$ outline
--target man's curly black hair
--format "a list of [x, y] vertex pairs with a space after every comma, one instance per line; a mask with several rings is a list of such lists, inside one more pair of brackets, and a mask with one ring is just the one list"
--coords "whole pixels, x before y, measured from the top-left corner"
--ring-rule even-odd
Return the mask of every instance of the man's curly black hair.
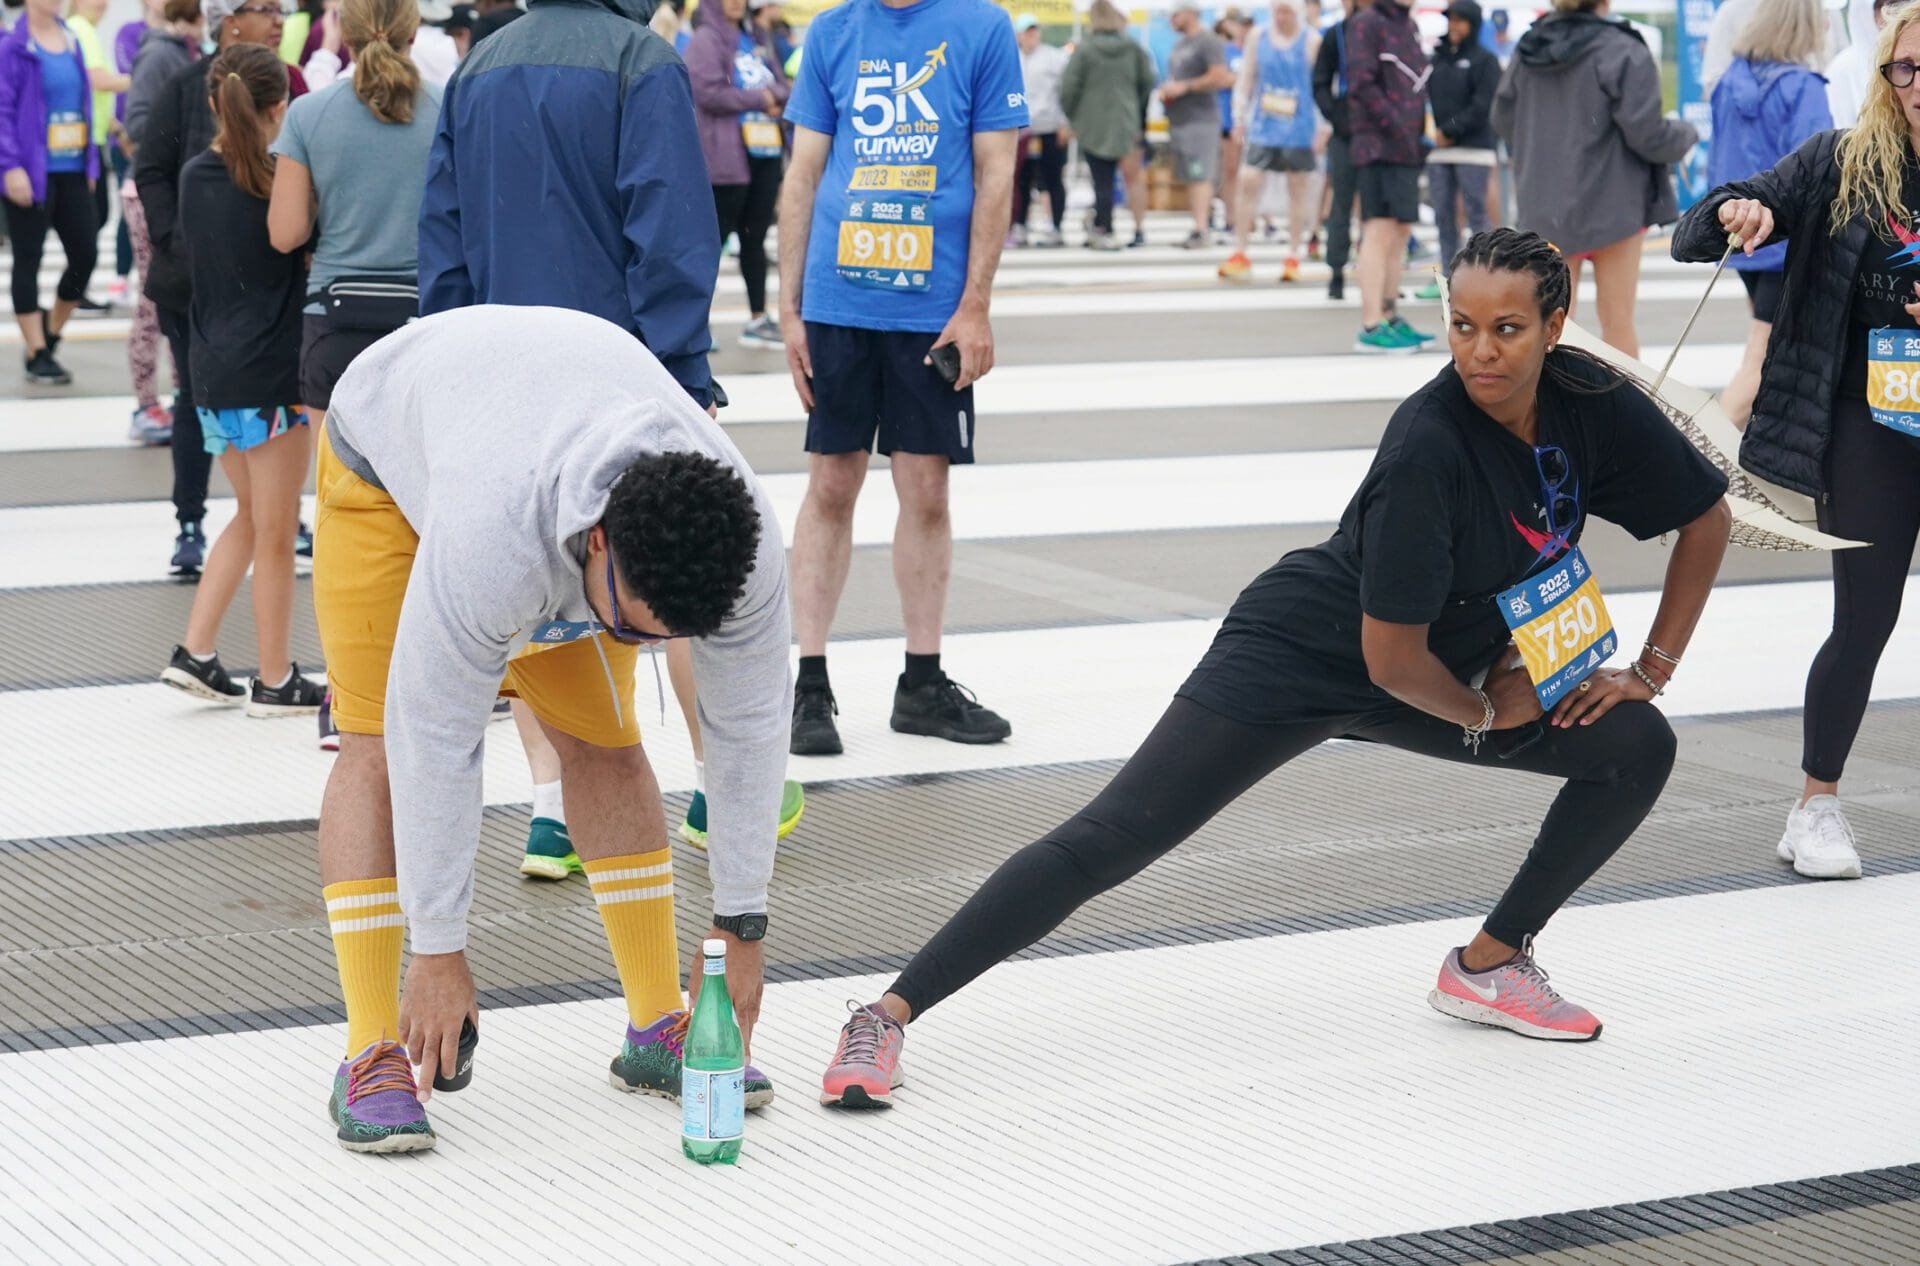
[[678, 636], [706, 636], [717, 630], [741, 597], [756, 560], [762, 527], [749, 487], [731, 467], [712, 458], [686, 451], [644, 457], [634, 462], [613, 486], [602, 523], [627, 589], [651, 609], [668, 632]]

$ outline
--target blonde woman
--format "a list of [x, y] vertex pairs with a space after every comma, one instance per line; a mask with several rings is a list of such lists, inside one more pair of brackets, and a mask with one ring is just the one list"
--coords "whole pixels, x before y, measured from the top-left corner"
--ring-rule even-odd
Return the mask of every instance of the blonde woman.
[[1145, 182], [1137, 151], [1158, 73], [1145, 49], [1127, 35], [1127, 16], [1110, 0], [1094, 0], [1088, 19], [1091, 33], [1072, 54], [1061, 82], [1061, 102], [1090, 170], [1095, 192], [1094, 222], [1086, 245], [1095, 249], [1120, 249], [1113, 232], [1113, 196], [1116, 168], [1125, 171], [1129, 208], [1134, 218], [1136, 243], [1143, 241]]
[[1494, 100], [1493, 127], [1510, 145], [1519, 226], [1553, 241], [1570, 259], [1576, 296], [1585, 262], [1593, 263], [1600, 337], [1629, 356], [1640, 354], [1634, 319], [1644, 229], [1674, 220], [1677, 212], [1671, 165], [1681, 160], [1698, 140], [1693, 125], [1662, 115], [1659, 67], [1638, 33], [1624, 20], [1611, 20], [1608, 0], [1554, 0], [1553, 11], [1528, 30]]
[[[1769, 169], [1808, 138], [1833, 126], [1824, 79], [1813, 69], [1823, 63], [1825, 23], [1821, 0], [1755, 0], [1748, 20], [1734, 35], [1734, 58], [1716, 84], [1712, 96], [1714, 146], [1709, 147], [1708, 180], [1715, 187]], [[1782, 287], [1785, 245], [1776, 243], [1732, 260], [1748, 290], [1753, 318], [1742, 362], [1721, 398], [1725, 412], [1738, 428], [1747, 425]]]
[[1824, 531], [1872, 544], [1834, 553], [1834, 616], [1831, 634], [1814, 659], [1806, 685], [1802, 766], [1806, 781], [1777, 850], [1802, 876], [1852, 879], [1862, 872], [1854, 837], [1838, 797], [1840, 780], [1869, 698], [1875, 667], [1896, 623], [1920, 522], [1920, 418], [1911, 387], [1920, 371], [1920, 40], [1920, 5], [1893, 10], [1873, 56], [1877, 71], [1853, 129], [1816, 134], [1769, 170], [1715, 189], [1677, 227], [1671, 253], [1687, 262], [1719, 259], [1729, 231], [1740, 234], [1747, 255], [1785, 238], [1783, 289], [1740, 457], [1754, 473], [1816, 498]]
[[[313, 255], [302, 312], [299, 391], [315, 426], [323, 425], [334, 384], [361, 352], [417, 314], [417, 223], [429, 152], [439, 117], [442, 90], [423, 81], [409, 54], [420, 20], [416, 0], [344, 0], [338, 11], [339, 32], [352, 53], [350, 73], [292, 104], [273, 149], [277, 159], [268, 223], [275, 248], [290, 253], [309, 247]], [[331, 737], [331, 717], [323, 710], [320, 726], [323, 747]]]

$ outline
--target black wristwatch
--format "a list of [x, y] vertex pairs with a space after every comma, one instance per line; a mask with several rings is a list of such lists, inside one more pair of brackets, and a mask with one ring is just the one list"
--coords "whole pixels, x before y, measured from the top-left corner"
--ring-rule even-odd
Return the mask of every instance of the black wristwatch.
[[726, 916], [714, 915], [711, 925], [716, 929], [730, 934], [742, 941], [759, 941], [765, 937], [768, 926], [768, 916], [764, 913], [751, 913], [742, 915]]

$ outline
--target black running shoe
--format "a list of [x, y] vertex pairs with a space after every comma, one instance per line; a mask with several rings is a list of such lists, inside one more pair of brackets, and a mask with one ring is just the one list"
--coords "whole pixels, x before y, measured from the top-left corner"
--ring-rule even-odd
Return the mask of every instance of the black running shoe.
[[84, 295], [76, 304], [77, 311], [84, 313], [106, 315], [113, 311], [113, 305], [109, 302], [103, 302]]
[[1332, 301], [1344, 301], [1344, 280], [1341, 273], [1335, 272], [1330, 279], [1327, 294], [1328, 299]]
[[802, 686], [796, 689], [789, 752], [794, 755], [837, 755], [843, 753], [843, 745], [833, 718], [838, 710], [831, 688], [824, 686]]
[[55, 358], [49, 347], [36, 353], [25, 362], [25, 373], [29, 382], [38, 385], [69, 385], [72, 381], [71, 375]]
[[183, 646], [175, 646], [169, 666], [160, 674], [160, 681], [199, 698], [226, 704], [239, 704], [246, 700], [247, 690], [233, 681], [218, 659], [217, 654], [205, 661], [196, 660]]
[[258, 676], [253, 681], [247, 708], [247, 716], [259, 718], [317, 714], [325, 698], [325, 687], [301, 675], [297, 664], [292, 664], [290, 678], [280, 687], [267, 687]]
[[201, 522], [196, 521], [181, 523], [170, 564], [174, 575], [184, 577], [197, 577], [204, 564], [207, 547]]
[[972, 693], [942, 673], [919, 687], [909, 690], [903, 673], [898, 683], [890, 724], [896, 732], [936, 737], [967, 744], [990, 744], [1005, 740], [1012, 729], [1006, 720], [980, 704]]

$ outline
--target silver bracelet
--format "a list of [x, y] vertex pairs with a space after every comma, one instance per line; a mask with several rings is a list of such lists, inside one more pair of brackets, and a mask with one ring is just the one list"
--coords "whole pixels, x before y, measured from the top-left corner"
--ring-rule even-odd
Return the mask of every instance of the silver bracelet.
[[1652, 675], [1636, 660], [1629, 665], [1631, 671], [1652, 691], [1653, 695], [1657, 697], [1664, 694], [1664, 688], [1656, 682]]
[[1680, 657], [1674, 655], [1648, 641], [1644, 644], [1643, 649], [1649, 652], [1655, 657], [1676, 667], [1681, 663]]
[[1489, 695], [1483, 690], [1475, 689], [1474, 692], [1483, 705], [1484, 713], [1482, 720], [1477, 726], [1463, 726], [1463, 745], [1477, 755], [1481, 744], [1493, 726], [1496, 714], [1495, 707]]

